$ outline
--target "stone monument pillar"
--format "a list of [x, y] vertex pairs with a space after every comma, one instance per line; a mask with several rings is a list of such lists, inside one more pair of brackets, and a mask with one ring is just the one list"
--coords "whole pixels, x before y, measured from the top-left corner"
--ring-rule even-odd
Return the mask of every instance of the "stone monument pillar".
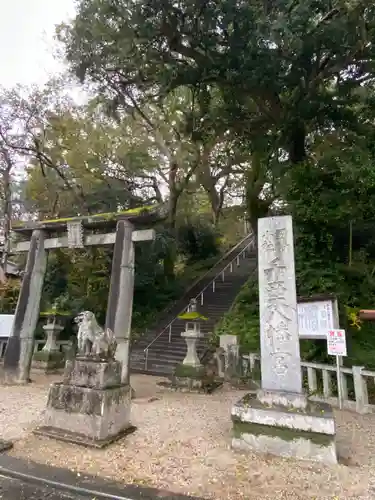
[[331, 407], [326, 404], [309, 402], [303, 391], [300, 360], [294, 257], [292, 218], [287, 216], [258, 219], [258, 251], [259, 297], [261, 350], [261, 388], [256, 395], [247, 395], [232, 408], [232, 417], [234, 424], [234, 435], [231, 446], [244, 450], [248, 449], [303, 459], [317, 460], [329, 463], [337, 463], [335, 444], [335, 424]]
[[40, 301], [46, 269], [47, 259], [47, 255], [44, 245], [45, 233], [41, 230], [34, 230], [32, 234], [25, 272], [23, 277], [22, 284], [18, 299], [14, 320], [12, 332], [8, 342], [5, 354], [4, 364], [5, 376], [10, 379], [19, 383], [27, 383], [29, 380], [30, 370], [33, 354], [34, 336], [39, 314]]
[[117, 224], [116, 237], [112, 265], [112, 270], [108, 302], [106, 320], [106, 327], [113, 331], [115, 335], [117, 343], [116, 359], [122, 364], [121, 382], [125, 384], [129, 383], [130, 336], [131, 330], [134, 281], [134, 244], [132, 241], [133, 225], [129, 222], [125, 220], [120, 220]]
[[297, 301], [295, 277], [293, 236], [292, 220], [290, 216], [259, 219], [258, 238], [258, 270], [261, 358], [261, 370], [262, 393], [261, 398], [272, 403], [284, 402], [285, 397], [292, 398], [294, 405], [306, 406], [307, 401], [302, 389], [302, 380], [300, 364], [300, 353], [297, 314]]

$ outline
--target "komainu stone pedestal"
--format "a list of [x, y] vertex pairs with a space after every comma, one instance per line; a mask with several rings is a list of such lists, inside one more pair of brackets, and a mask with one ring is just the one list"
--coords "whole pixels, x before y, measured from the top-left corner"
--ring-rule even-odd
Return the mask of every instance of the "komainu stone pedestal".
[[301, 394], [281, 394], [273, 395], [259, 390], [259, 394], [250, 394], [241, 399], [232, 409], [233, 432], [232, 443], [233, 448], [245, 451], [260, 452], [299, 459], [319, 461], [328, 464], [337, 464], [337, 459], [335, 441], [335, 424], [332, 409], [329, 404], [311, 402], [305, 399]]
[[115, 360], [105, 361], [98, 361], [88, 358], [78, 358], [67, 362], [63, 382], [52, 384], [48, 397], [47, 408], [45, 412], [43, 426], [37, 428], [34, 432], [38, 434], [77, 444], [102, 448], [135, 429], [130, 424], [131, 391], [130, 386], [121, 384], [121, 364]]

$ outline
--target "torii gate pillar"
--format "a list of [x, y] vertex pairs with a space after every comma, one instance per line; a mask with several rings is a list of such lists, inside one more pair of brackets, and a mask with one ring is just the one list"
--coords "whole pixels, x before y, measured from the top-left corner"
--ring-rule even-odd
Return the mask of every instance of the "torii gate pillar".
[[132, 240], [133, 230], [132, 224], [125, 220], [117, 222], [116, 236], [112, 264], [112, 270], [106, 317], [106, 327], [113, 331], [117, 341], [116, 359], [122, 363], [122, 372], [121, 381], [124, 385], [129, 383], [130, 338], [131, 328], [134, 284], [134, 244]]
[[[12, 333], [6, 348], [4, 364], [5, 376], [19, 383], [25, 383], [29, 381], [35, 331], [39, 315], [40, 300], [42, 292], [47, 260], [47, 251], [57, 248], [82, 248], [89, 246], [114, 245], [114, 252], [105, 326], [114, 332], [118, 345], [115, 357], [122, 363], [122, 376], [121, 381], [124, 385], [129, 383], [129, 367], [130, 339], [134, 284], [134, 242], [154, 240], [155, 236], [154, 229], [142, 230], [134, 230], [133, 224], [125, 219], [121, 219], [116, 222], [116, 233], [94, 234], [84, 235], [80, 220], [69, 222], [59, 229], [65, 232], [62, 236], [54, 237], [49, 237], [51, 223], [40, 223], [32, 232], [31, 240], [18, 243], [15, 251], [24, 252], [28, 251], [26, 270], [22, 283], [16, 310]], [[52, 228], [56, 227], [52, 222]]]

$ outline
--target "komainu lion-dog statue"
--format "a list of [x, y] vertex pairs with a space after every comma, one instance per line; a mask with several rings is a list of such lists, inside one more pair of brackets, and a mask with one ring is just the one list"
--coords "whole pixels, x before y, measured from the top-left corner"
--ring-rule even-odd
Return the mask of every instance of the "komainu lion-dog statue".
[[79, 313], [74, 320], [78, 325], [78, 332], [77, 336], [78, 348], [78, 356], [85, 357], [91, 357], [109, 360], [114, 359], [117, 343], [113, 332], [109, 329], [103, 329], [98, 323], [93, 312], [89, 311], [84, 311]]

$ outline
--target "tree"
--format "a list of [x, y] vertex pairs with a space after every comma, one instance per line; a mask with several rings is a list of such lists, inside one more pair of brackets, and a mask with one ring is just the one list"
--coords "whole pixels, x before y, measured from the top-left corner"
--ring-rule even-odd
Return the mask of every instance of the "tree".
[[82, 193], [74, 185], [70, 184], [68, 178], [65, 174], [67, 165], [63, 158], [60, 162], [56, 163], [50, 154], [50, 147], [46, 135], [46, 129], [58, 110], [61, 114], [71, 103], [64, 93], [57, 91], [59, 82], [53, 81], [42, 89], [34, 88], [30, 89], [19, 87], [9, 90], [3, 89], [1, 97], [1, 115], [6, 117], [6, 121], [0, 129], [0, 137], [5, 147], [20, 159], [18, 160], [26, 165], [30, 162], [39, 165], [44, 175], [46, 168], [52, 169], [64, 183], [66, 187], [82, 197]]
[[3, 221], [2, 234], [2, 251], [0, 273], [0, 280], [3, 284], [6, 279], [6, 271], [9, 253], [10, 253], [10, 236], [12, 213], [12, 203], [11, 180], [12, 171], [15, 166], [15, 161], [12, 157], [11, 153], [6, 146], [0, 142], [0, 162], [1, 184], [2, 214]]
[[131, 87], [151, 97], [168, 94], [181, 87], [189, 87], [198, 93], [198, 99], [208, 101], [212, 88], [218, 90], [226, 108], [222, 119], [232, 131], [247, 137], [277, 129], [281, 148], [285, 148], [292, 163], [302, 162], [307, 156], [307, 137], [312, 129], [325, 129], [342, 124], [352, 127], [359, 123], [349, 104], [356, 99], [353, 91], [365, 82], [373, 81], [374, 55], [375, 6], [365, 0], [352, 2], [315, 0], [286, 2], [282, 1], [245, 3], [234, 0], [224, 0], [220, 2], [192, 3], [184, 0], [177, 5], [172, 0], [143, 2], [131, 0], [81, 0], [78, 4], [78, 14], [73, 23], [60, 29], [60, 38], [65, 44], [66, 56], [72, 68], [82, 79], [86, 77], [109, 91], [121, 95]]
[[[150, 155], [132, 140], [125, 125], [121, 127], [109, 120], [91, 102], [86, 106], [72, 108], [61, 114], [54, 114], [46, 125], [44, 131], [44, 152], [55, 165], [64, 165], [64, 179], [53, 169], [41, 171], [34, 160], [28, 170], [28, 195], [32, 207], [37, 205], [43, 216], [62, 217], [74, 214], [109, 212], [136, 207], [142, 204], [162, 201], [158, 185], [152, 180], [154, 163]], [[75, 196], [78, 189], [81, 197]], [[69, 188], [74, 185], [74, 190]]]
[[16, 132], [13, 111], [5, 97], [5, 91], [0, 89], [0, 187], [1, 191], [2, 249], [0, 273], [0, 281], [5, 284], [6, 278], [6, 270], [10, 249], [11, 225], [13, 211], [12, 188], [12, 184], [15, 184], [16, 176], [16, 170], [20, 165], [20, 156], [14, 148], [10, 146]]
[[[65, 55], [72, 71], [83, 80], [88, 80], [104, 95], [124, 102], [129, 95], [136, 96], [142, 107], [162, 102], [177, 91], [190, 93], [194, 98], [194, 106], [190, 107], [184, 118], [186, 136], [200, 152], [196, 173], [210, 198], [214, 220], [219, 212], [223, 193], [237, 177], [227, 173], [232, 159], [227, 157], [219, 178], [212, 168], [213, 153], [220, 143], [229, 151], [233, 151], [229, 143], [234, 140], [243, 152], [241, 165], [250, 221], [255, 231], [258, 217], [266, 214], [277, 195], [277, 183], [289, 166], [303, 162], [309, 157], [315, 134], [330, 133], [333, 128], [359, 131], [362, 127], [361, 115], [358, 111], [358, 89], [373, 83], [374, 61], [374, 46], [371, 42], [375, 27], [375, 7], [364, 0], [355, 2], [311, 0], [242, 3], [236, 0], [227, 0], [217, 3], [192, 3], [184, 0], [178, 4], [153, 0], [147, 3], [131, 0], [81, 0], [78, 4], [77, 18], [70, 24], [60, 27], [58, 34], [65, 47]], [[174, 204], [173, 195], [170, 199], [171, 210]]]

